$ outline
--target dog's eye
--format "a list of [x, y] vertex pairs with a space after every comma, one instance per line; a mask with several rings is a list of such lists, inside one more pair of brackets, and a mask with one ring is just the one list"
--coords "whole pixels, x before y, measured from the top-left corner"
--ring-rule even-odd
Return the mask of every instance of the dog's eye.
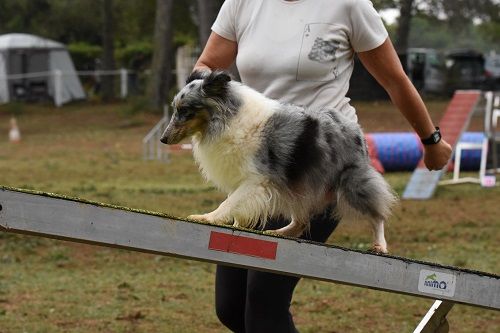
[[200, 104], [201, 105], [195, 104], [197, 105], [193, 105], [183, 106], [177, 109], [180, 114], [187, 114], [199, 112], [201, 110], [205, 108], [204, 106]]
[[177, 111], [179, 119], [184, 120], [188, 120], [194, 117], [196, 113], [196, 109], [194, 109], [190, 107], [179, 107]]
[[194, 113], [197, 111], [194, 108], [190, 107], [182, 107], [178, 109], [178, 113], [181, 114], [189, 114]]

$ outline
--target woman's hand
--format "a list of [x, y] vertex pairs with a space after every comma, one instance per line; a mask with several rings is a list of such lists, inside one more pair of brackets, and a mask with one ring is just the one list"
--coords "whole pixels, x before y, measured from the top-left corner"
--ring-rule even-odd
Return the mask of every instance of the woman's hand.
[[424, 145], [424, 162], [426, 166], [429, 170], [439, 170], [445, 167], [450, 159], [451, 158], [452, 150], [451, 146], [443, 139], [438, 143], [429, 145]]

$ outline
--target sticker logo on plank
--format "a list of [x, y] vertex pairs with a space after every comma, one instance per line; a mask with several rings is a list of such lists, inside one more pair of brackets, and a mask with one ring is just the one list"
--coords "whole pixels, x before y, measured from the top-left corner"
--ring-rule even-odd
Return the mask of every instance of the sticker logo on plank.
[[210, 238], [208, 246], [208, 249], [212, 250], [225, 252], [267, 259], [275, 260], [278, 244], [278, 242], [267, 241], [248, 237], [224, 233], [212, 231], [210, 234]]
[[443, 296], [453, 297], [455, 292], [456, 282], [456, 276], [453, 274], [443, 273], [434, 271], [426, 270], [421, 270], [420, 273], [418, 285], [418, 291]]

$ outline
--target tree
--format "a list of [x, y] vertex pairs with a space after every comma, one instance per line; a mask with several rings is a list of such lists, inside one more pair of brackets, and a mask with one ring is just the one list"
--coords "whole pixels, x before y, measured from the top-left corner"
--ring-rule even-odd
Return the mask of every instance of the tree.
[[199, 41], [199, 45], [203, 48], [207, 41], [211, 32], [211, 27], [216, 18], [221, 5], [221, 1], [217, 0], [197, 0], [198, 11], [198, 21]]
[[398, 20], [398, 27], [396, 31], [395, 42], [395, 48], [398, 53], [403, 53], [407, 51], [411, 24], [411, 20], [413, 15], [413, 10], [414, 0], [400, 0], [400, 16]]
[[446, 23], [448, 27], [458, 34], [470, 28], [470, 24], [475, 18], [487, 23], [498, 21], [500, 13], [498, 9], [498, 0], [456, 0], [452, 1], [442, 0], [374, 0], [373, 2], [377, 9], [398, 8], [400, 11], [400, 16], [397, 23], [397, 28], [395, 38], [395, 46], [398, 52], [403, 52], [408, 48], [412, 17], [418, 15]]
[[426, 6], [423, 10], [433, 17], [442, 17], [448, 23], [451, 28], [459, 29], [463, 26], [465, 22], [469, 22], [475, 19], [481, 19], [482, 21], [497, 20], [500, 14], [498, 0], [456, 0], [452, 1], [438, 0], [425, 0]]
[[[114, 52], [114, 30], [113, 7], [113, 0], [102, 0], [102, 17], [103, 21], [102, 28], [102, 43], [103, 47], [102, 66], [102, 70], [110, 71], [115, 69]], [[114, 75], [102, 75], [102, 96], [104, 101], [109, 101], [113, 99], [114, 95]]]
[[500, 53], [500, 21], [496, 20], [494, 21], [486, 22], [481, 24], [478, 28], [478, 32], [482, 39], [489, 44], [490, 49], [496, 47], [496, 51]]
[[156, 0], [156, 15], [155, 19], [154, 48], [151, 72], [151, 78], [148, 91], [152, 104], [155, 109], [160, 110], [165, 102], [168, 94], [172, 77], [171, 71], [174, 53], [172, 39], [173, 33], [172, 24], [173, 0]]
[[[210, 35], [211, 31], [211, 27], [216, 19], [221, 6], [224, 1], [218, 0], [197, 0], [197, 6], [198, 30], [199, 44], [202, 49], [205, 45]], [[232, 75], [235, 80], [240, 80], [239, 72], [234, 62], [228, 69], [228, 70]]]
[[395, 42], [395, 48], [398, 53], [404, 53], [408, 47], [409, 36], [410, 32], [411, 24], [411, 20], [414, 14], [414, 10], [415, 0], [373, 0], [374, 5], [376, 9], [381, 10], [385, 9], [396, 8], [400, 10], [400, 15], [398, 19], [397, 24], [396, 30], [394, 38]]

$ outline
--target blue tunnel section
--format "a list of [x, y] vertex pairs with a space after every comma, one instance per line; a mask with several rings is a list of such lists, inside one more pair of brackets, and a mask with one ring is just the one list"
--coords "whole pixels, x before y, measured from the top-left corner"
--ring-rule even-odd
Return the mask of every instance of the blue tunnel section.
[[[379, 160], [386, 171], [410, 171], [414, 170], [421, 158], [423, 153], [423, 149], [419, 138], [416, 134], [407, 132], [398, 132], [394, 133], [371, 133], [366, 135], [370, 137]], [[466, 150], [462, 151], [461, 162], [461, 170], [470, 171], [479, 170], [481, 155], [481, 151], [479, 150]], [[484, 140], [484, 132], [465, 132], [462, 136], [459, 142], [480, 143]]]

